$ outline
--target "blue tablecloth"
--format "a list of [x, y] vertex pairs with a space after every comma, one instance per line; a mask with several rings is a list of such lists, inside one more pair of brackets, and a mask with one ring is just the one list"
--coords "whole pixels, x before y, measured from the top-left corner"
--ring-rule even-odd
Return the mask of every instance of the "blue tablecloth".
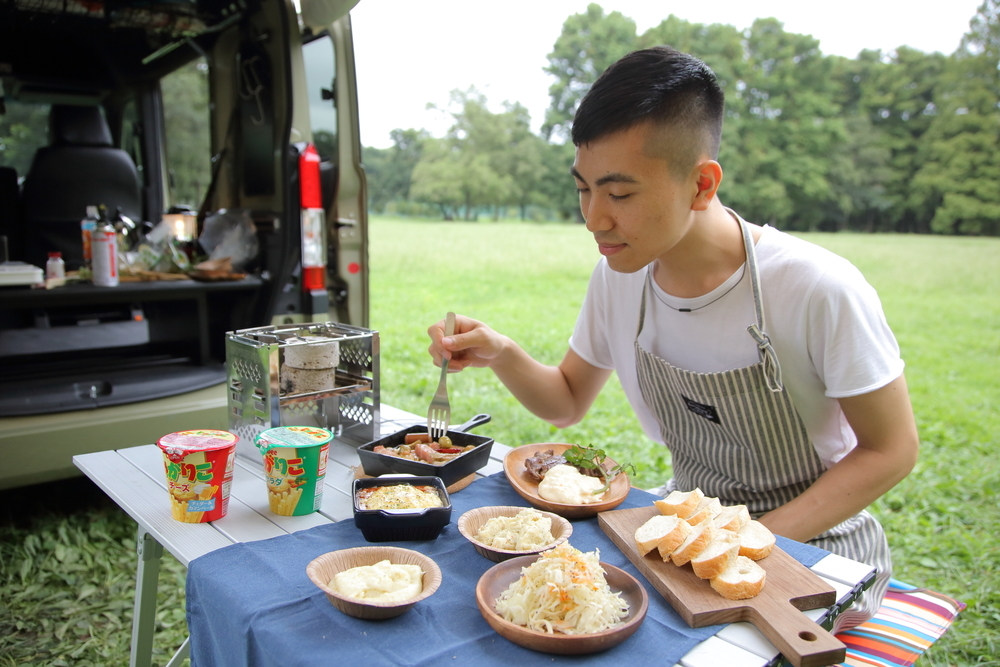
[[[425, 553], [436, 561], [444, 575], [439, 591], [398, 618], [379, 621], [358, 620], [338, 612], [304, 574], [308, 562], [326, 552], [368, 544], [352, 521], [344, 521], [266, 540], [236, 544], [195, 559], [189, 564], [186, 599], [192, 667], [286, 667], [326, 665], [364, 666], [437, 665], [585, 664], [590, 665], [673, 665], [681, 656], [724, 626], [690, 629], [605, 535], [594, 518], [574, 521], [570, 544], [583, 551], [600, 550], [600, 559], [628, 571], [647, 587], [650, 602], [647, 617], [638, 631], [621, 645], [606, 652], [584, 656], [562, 657], [526, 650], [497, 635], [483, 619], [476, 605], [474, 590], [479, 577], [495, 564], [479, 555], [457, 530], [457, 517], [473, 507], [496, 505], [528, 506], [509, 485], [503, 473], [480, 479], [453, 496], [453, 519], [436, 540], [393, 543]], [[779, 546], [808, 567], [828, 553], [823, 550], [779, 538]], [[620, 508], [648, 506], [656, 497], [635, 488]]]

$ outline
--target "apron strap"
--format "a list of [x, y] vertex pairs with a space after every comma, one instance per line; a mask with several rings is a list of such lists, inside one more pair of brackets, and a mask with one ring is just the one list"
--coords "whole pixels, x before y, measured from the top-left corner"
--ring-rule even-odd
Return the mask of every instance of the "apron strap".
[[[763, 366], [766, 383], [770, 391], [775, 393], [783, 391], [783, 379], [778, 359], [766, 331], [759, 272], [753, 239], [747, 224], [739, 215], [729, 209], [726, 209], [739, 223], [743, 237], [747, 263], [749, 270], [756, 321], [746, 329], [757, 345], [759, 359]], [[643, 285], [636, 336], [636, 341], [643, 328], [646, 303], [647, 286], [652, 278], [651, 263], [646, 269], [646, 278]]]
[[759, 358], [764, 370], [766, 383], [770, 391], [777, 393], [783, 390], [783, 381], [780, 366], [775, 352], [766, 331], [759, 272], [753, 239], [748, 225], [736, 212], [728, 211], [738, 220], [742, 232], [749, 271], [756, 318], [756, 323], [749, 326], [747, 330], [757, 345]]
[[647, 287], [652, 275], [651, 268], [652, 264], [646, 266], [646, 277], [643, 282], [643, 286], [640, 304], [640, 309], [635, 340], [637, 340], [643, 329], [646, 306], [646, 301]]

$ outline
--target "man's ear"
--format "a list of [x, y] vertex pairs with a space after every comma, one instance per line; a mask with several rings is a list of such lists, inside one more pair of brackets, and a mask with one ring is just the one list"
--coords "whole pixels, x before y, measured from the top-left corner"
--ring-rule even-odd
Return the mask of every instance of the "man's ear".
[[694, 178], [696, 186], [696, 192], [691, 209], [699, 211], [706, 210], [715, 196], [723, 178], [723, 172], [720, 164], [713, 160], [706, 160], [695, 166]]

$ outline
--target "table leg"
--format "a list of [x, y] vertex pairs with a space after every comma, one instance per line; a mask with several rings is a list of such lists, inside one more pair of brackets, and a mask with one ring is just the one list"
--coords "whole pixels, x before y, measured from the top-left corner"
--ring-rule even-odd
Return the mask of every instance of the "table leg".
[[190, 651], [189, 641], [190, 643], [190, 636], [184, 640], [181, 646], [170, 660], [164, 667], [179, 667], [185, 659], [189, 657]]
[[138, 560], [130, 658], [129, 667], [151, 667], [152, 655], [159, 568], [164, 548], [139, 525], [137, 536], [137, 548]]

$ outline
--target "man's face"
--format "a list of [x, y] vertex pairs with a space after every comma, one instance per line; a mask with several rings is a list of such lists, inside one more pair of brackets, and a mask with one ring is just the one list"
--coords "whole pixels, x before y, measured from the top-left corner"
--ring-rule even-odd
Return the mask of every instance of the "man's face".
[[651, 156], [645, 152], [649, 137], [647, 126], [643, 125], [612, 134], [577, 148], [573, 171], [579, 191], [581, 211], [601, 253], [614, 271], [626, 273], [635, 272], [668, 253], [684, 238], [693, 221], [691, 205], [698, 188], [692, 179], [683, 180], [672, 174], [667, 159]]

